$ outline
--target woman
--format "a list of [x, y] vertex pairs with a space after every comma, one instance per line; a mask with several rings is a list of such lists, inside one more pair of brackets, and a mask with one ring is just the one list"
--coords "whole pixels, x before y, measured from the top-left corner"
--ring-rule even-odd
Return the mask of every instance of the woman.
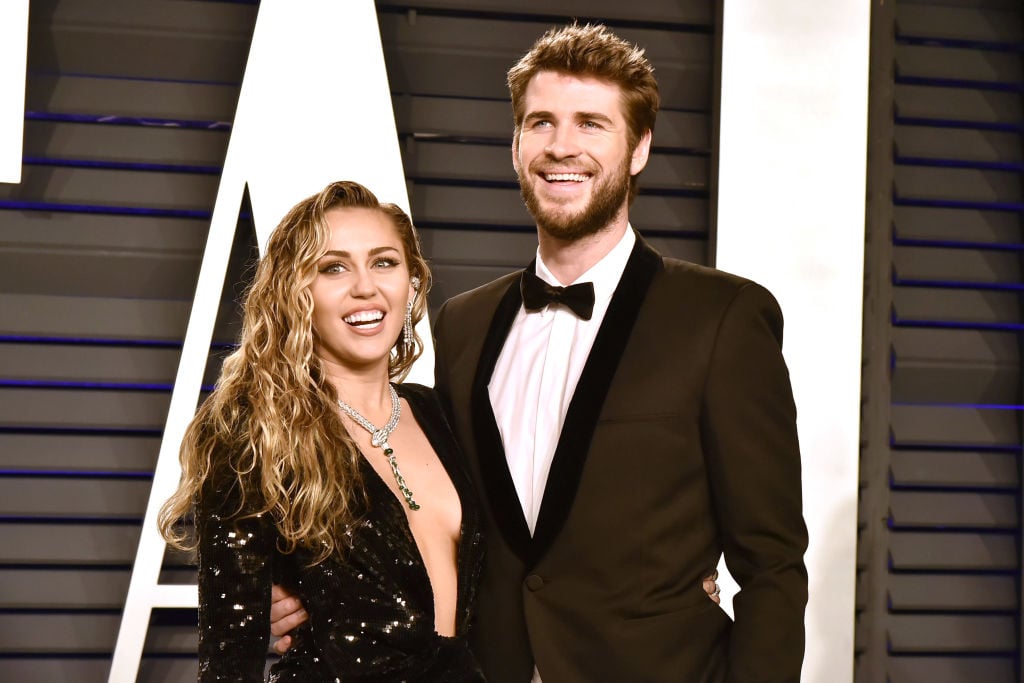
[[[369, 190], [353, 182], [337, 182], [295, 206], [274, 231], [246, 299], [240, 347], [225, 361], [218, 385], [190, 425], [181, 449], [182, 479], [178, 490], [161, 511], [161, 530], [170, 543], [183, 548], [198, 547], [200, 604], [200, 680], [263, 680], [268, 638], [271, 585], [275, 581], [303, 601], [310, 618], [294, 632], [296, 644], [271, 669], [271, 680], [334, 680], [481, 681], [481, 676], [465, 641], [483, 549], [469, 482], [457, 461], [457, 447], [434, 394], [423, 386], [398, 384], [423, 349], [413, 327], [425, 315], [430, 276], [409, 218], [397, 206], [380, 203]], [[179, 523], [194, 512], [196, 539], [187, 538]]]

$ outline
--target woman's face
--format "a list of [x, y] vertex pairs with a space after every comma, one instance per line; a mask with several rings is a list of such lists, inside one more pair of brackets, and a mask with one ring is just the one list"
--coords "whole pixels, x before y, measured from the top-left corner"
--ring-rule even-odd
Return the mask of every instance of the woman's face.
[[402, 242], [397, 230], [388, 216], [376, 209], [346, 207], [331, 209], [325, 215], [330, 231], [327, 253], [318, 261], [318, 272], [311, 286], [314, 305], [313, 326], [316, 337], [314, 350], [325, 365], [339, 365], [341, 369], [358, 371], [382, 369], [386, 375], [390, 351], [401, 333], [407, 303], [414, 294]]

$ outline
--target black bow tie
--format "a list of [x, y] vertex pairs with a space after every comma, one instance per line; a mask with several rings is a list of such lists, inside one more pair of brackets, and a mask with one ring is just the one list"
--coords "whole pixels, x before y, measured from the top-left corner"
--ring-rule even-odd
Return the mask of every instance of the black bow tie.
[[539, 310], [552, 303], [560, 303], [566, 305], [581, 319], [589, 321], [592, 316], [595, 296], [593, 283], [589, 282], [575, 284], [568, 287], [553, 286], [540, 279], [532, 270], [528, 269], [523, 272], [521, 283], [521, 290], [524, 306], [529, 311]]

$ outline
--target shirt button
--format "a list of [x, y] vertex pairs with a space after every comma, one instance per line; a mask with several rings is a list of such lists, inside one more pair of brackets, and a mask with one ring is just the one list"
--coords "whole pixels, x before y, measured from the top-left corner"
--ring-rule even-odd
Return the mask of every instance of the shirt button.
[[525, 580], [525, 584], [528, 590], [533, 591], [537, 591], [544, 587], [546, 581], [541, 576], [534, 574], [528, 575]]

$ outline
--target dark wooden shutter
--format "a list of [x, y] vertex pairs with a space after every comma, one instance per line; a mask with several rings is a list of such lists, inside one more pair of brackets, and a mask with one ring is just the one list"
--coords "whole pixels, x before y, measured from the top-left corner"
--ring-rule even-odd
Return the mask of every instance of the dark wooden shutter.
[[[20, 185], [0, 185], [0, 539], [0, 681], [106, 681], [181, 345], [255, 17], [256, 6], [235, 3], [114, 0], [35, 0], [31, 2], [23, 177]], [[195, 680], [195, 614], [159, 614], [149, 635], [141, 680]], [[182, 557], [168, 557], [167, 572], [187, 580], [192, 575]], [[221, 343], [232, 339], [230, 304], [216, 336]]]
[[1024, 324], [1021, 307], [1022, 103], [1024, 88], [1024, 13], [1018, 1], [903, 2], [874, 3], [869, 166], [868, 242], [865, 311], [865, 410], [862, 476], [857, 680], [894, 682], [1019, 681], [1020, 605], [1020, 501], [1021, 409], [1020, 337]]
[[[21, 185], [0, 187], [0, 539], [0, 681], [105, 681], [154, 465], [256, 12], [256, 3], [189, 0], [32, 0], [24, 169]], [[404, 2], [382, 1], [377, 6], [414, 214], [438, 278], [433, 303], [529, 262], [535, 247], [534, 228], [520, 201], [510, 156], [512, 122], [503, 76], [509, 65], [549, 26], [562, 23], [580, 9], [578, 3], [498, 0]], [[625, 37], [645, 46], [658, 71], [663, 98], [652, 158], [633, 212], [633, 223], [664, 252], [707, 263], [708, 201], [715, 31], [713, 2], [660, 0], [628, 6], [609, 0], [593, 1], [585, 9]], [[139, 680], [195, 680], [195, 613], [158, 610], [150, 630]], [[251, 252], [251, 231], [244, 209], [206, 383], [217, 375], [219, 350], [233, 339], [237, 314], [233, 307]], [[186, 558], [169, 553], [164, 580], [193, 580]]]

